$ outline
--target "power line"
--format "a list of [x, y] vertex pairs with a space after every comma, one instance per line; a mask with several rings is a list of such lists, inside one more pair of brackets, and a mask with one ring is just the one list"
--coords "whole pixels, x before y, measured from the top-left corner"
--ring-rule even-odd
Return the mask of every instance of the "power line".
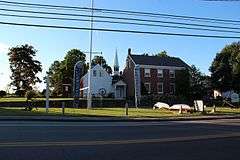
[[[97, 12], [111, 14], [117, 15], [115, 14], [120, 14], [132, 16], [145, 16], [155, 18], [162, 18], [167, 19], [180, 20], [187, 21], [200, 22], [204, 22], [217, 24], [234, 25], [240, 25], [239, 23], [223, 22], [211, 21], [207, 20], [193, 19], [185, 18], [175, 17], [171, 17], [163, 15], [157, 15], [159, 16], [153, 15], [142, 15], [131, 13], [119, 13], [107, 11], [107, 12], [98, 10], [100, 11]], [[54, 10], [59, 10], [76, 11], [87, 12], [91, 12], [90, 10], [82, 9], [77, 9], [61, 8], [48, 7], [40, 6], [26, 6], [18, 4], [1, 4], [1, 1], [0, 4], [2, 6], [10, 6], [28, 8], [46, 9], [49, 10], [49, 9]]]
[[240, 39], [240, 36], [230, 36], [212, 35], [194, 34], [173, 33], [165, 32], [150, 32], [134, 30], [119, 30], [115, 29], [99, 28], [95, 28], [79, 27], [64, 26], [50, 25], [31, 24], [23, 23], [18, 23], [4, 22], [0, 21], [0, 24], [6, 25], [23, 26], [31, 27], [46, 28], [66, 29], [73, 30], [85, 30], [89, 31], [91, 30], [95, 31], [108, 32], [114, 32], [125, 33], [142, 34], [159, 35], [176, 36], [192, 37], [209, 38], [217, 38], [234, 39]]
[[[99, 20], [94, 20], [94, 22], [103, 23], [120, 24], [126, 24], [133, 25], [155, 27], [171, 28], [184, 29], [192, 30], [209, 31], [218, 32], [235, 33], [240, 33], [240, 31], [224, 30], [213, 29], [199, 28], [193, 27], [195, 28], [190, 27], [174, 26], [165, 25], [153, 24], [142, 23], [126, 22], [115, 21]], [[65, 18], [55, 17], [37, 16], [30, 16], [24, 15], [8, 14], [4, 14], [0, 13], [0, 16], [14, 17], [23, 18], [45, 19], [52, 20], [58, 20], [75, 21], [85, 22], [89, 22], [91, 21], [87, 19], [71, 18]]]
[[[227, 19], [209, 18], [203, 17], [187, 16], [183, 15], [165, 14], [158, 13], [144, 12], [137, 11], [121, 10], [108, 9], [100, 8], [93, 8], [94, 11], [109, 12], [114, 12], [118, 14], [132, 14], [144, 16], [162, 16], [180, 18], [192, 19], [203, 20], [211, 21], [226, 22], [230, 22], [239, 23], [240, 21], [238, 20]], [[14, 2], [8, 1], [0, 0], [0, 3], [13, 4], [23, 5], [28, 6], [32, 6], [49, 7], [63, 9], [73, 9], [78, 10], [76, 9], [85, 10], [92, 10], [92, 8], [86, 7], [67, 6], [58, 5], [42, 4], [36, 3], [32, 3]]]
[[[99, 16], [95, 15], [92, 17], [97, 18], [106, 19], [123, 20], [127, 21], [132, 20], [130, 21], [147, 22], [159, 23], [170, 24], [192, 26], [204, 27], [213, 28], [230, 29], [239, 30], [240, 28], [238, 27], [229, 27], [225, 26], [209, 25], [200, 24], [192, 23], [191, 24], [189, 23], [175, 22], [167, 21], [151, 20], [147, 19], [131, 18], [120, 17], [106, 16]], [[50, 12], [34, 11], [26, 10], [22, 10], [10, 9], [0, 8], [0, 10], [4, 11], [15, 12], [28, 13], [41, 14], [50, 15], [67, 16], [82, 17], [86, 17], [90, 18], [91, 17], [90, 15], [82, 14], [72, 14], [64, 13]]]

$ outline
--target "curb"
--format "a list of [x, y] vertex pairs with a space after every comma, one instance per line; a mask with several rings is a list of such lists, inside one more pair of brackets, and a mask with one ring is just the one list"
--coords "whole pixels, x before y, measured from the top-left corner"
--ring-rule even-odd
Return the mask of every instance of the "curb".
[[157, 118], [130, 118], [124, 117], [126, 118], [121, 118], [99, 117], [83, 117], [79, 118], [73, 117], [48, 117], [42, 116], [44, 117], [38, 116], [38, 117], [18, 116], [0, 116], [0, 121], [40, 121], [59, 122], [152, 122], [171, 121], [192, 121], [207, 120], [211, 120], [230, 119], [240, 119], [240, 116], [211, 116], [191, 117], [175, 117]]

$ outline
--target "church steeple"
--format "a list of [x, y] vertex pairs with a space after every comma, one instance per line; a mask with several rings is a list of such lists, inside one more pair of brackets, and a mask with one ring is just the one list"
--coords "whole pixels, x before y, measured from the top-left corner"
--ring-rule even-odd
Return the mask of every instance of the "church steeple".
[[119, 67], [118, 58], [117, 49], [116, 49], [114, 61], [114, 75], [119, 75]]

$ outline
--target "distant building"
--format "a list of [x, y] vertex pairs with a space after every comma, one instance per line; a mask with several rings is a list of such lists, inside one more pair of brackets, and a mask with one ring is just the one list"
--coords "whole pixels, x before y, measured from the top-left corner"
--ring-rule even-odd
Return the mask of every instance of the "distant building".
[[[117, 52], [116, 50], [114, 61], [114, 72], [113, 76], [112, 76], [106, 72], [106, 71], [103, 67], [98, 64], [94, 66], [93, 67], [91, 70], [91, 92], [93, 97], [99, 97], [103, 96], [105, 97], [109, 97], [113, 96], [116, 99], [122, 99], [126, 98], [126, 84], [121, 77], [119, 72], [119, 68]], [[88, 77], [89, 71], [88, 73], [84, 75], [81, 79], [81, 88], [87, 88], [88, 86]], [[87, 90], [83, 90], [82, 92], [82, 96], [85, 97], [87, 97]]]
[[131, 53], [131, 49], [129, 49], [125, 67], [122, 75], [124, 80], [127, 84], [127, 96], [131, 97], [135, 96], [135, 83], [134, 70], [136, 66], [139, 66], [140, 70], [140, 77], [141, 89], [145, 89], [148, 95], [149, 94], [154, 94], [165, 95], [163, 94], [173, 95], [175, 94], [176, 86], [175, 88], [176, 77], [176, 73], [180, 70], [184, 70], [189, 67], [186, 63], [179, 58], [166, 56], [162, 57], [155, 56], [141, 55], [135, 55]]

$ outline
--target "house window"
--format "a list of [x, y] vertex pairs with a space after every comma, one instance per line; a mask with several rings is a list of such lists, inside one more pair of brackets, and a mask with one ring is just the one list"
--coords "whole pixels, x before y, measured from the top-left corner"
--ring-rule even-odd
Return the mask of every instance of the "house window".
[[149, 83], [145, 83], [144, 85], [148, 94], [149, 93], [151, 92], [151, 84]]
[[169, 75], [170, 73], [170, 78], [175, 78], [175, 71], [174, 70], [170, 70]]
[[164, 93], [163, 92], [163, 83], [157, 83], [157, 92], [160, 94]]
[[163, 70], [159, 69], [157, 71], [157, 77], [158, 77], [162, 78], [163, 76]]
[[170, 94], [175, 94], [175, 84], [174, 83], [170, 83]]
[[93, 70], [93, 77], [96, 77], [97, 75], [97, 71], [95, 70]]
[[151, 77], [150, 73], [150, 69], [144, 69], [144, 76], [147, 77]]
[[99, 77], [102, 77], [102, 73], [103, 72], [99, 71]]

